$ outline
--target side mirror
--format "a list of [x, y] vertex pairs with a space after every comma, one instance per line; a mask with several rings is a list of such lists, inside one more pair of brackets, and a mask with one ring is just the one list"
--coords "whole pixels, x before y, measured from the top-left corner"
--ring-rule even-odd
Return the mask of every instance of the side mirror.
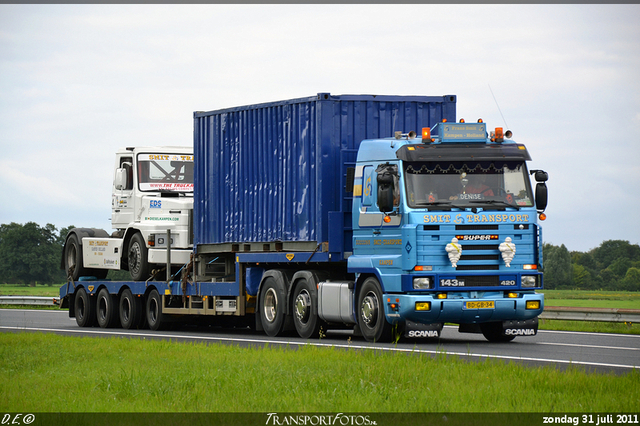
[[387, 170], [385, 170], [378, 174], [377, 178], [378, 188], [378, 201], [377, 203], [380, 210], [385, 213], [393, 211], [394, 202], [393, 198], [394, 190], [394, 181], [393, 174]]
[[548, 179], [548, 175], [545, 171], [541, 170], [533, 170], [529, 172], [534, 175], [537, 182], [535, 193], [536, 209], [539, 211], [544, 211], [546, 208], [548, 200], [548, 190], [545, 183]]
[[536, 185], [535, 193], [536, 209], [539, 211], [543, 211], [546, 209], [548, 198], [548, 191], [545, 183], [541, 182]]
[[127, 173], [126, 169], [122, 168], [117, 168], [116, 171], [114, 181], [114, 185], [116, 190], [123, 190], [127, 188]]

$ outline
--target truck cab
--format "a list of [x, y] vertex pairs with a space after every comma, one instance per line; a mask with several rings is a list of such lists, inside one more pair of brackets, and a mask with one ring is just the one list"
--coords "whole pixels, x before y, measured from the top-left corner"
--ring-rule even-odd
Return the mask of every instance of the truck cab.
[[77, 228], [70, 231], [63, 252], [63, 267], [74, 281], [83, 276], [93, 276], [99, 279], [105, 278], [108, 270], [128, 270], [134, 282], [149, 279], [154, 269], [158, 270], [167, 266], [168, 244], [170, 248], [170, 265], [183, 265], [188, 262], [193, 245], [193, 150], [189, 147], [137, 147], [120, 149], [116, 154], [112, 188], [111, 218], [113, 231], [110, 235], [104, 230], [88, 228]]
[[538, 213], [543, 218], [546, 205], [546, 172], [535, 171], [538, 182], [535, 195], [530, 183], [526, 161], [531, 159], [525, 146], [508, 140], [500, 127], [488, 134], [485, 123], [441, 123], [423, 130], [422, 140], [413, 132], [406, 134], [397, 133], [395, 138], [366, 140], [361, 143], [355, 173], [353, 207], [353, 255], [348, 258], [348, 270], [357, 274], [360, 287], [356, 310], [363, 334], [372, 340], [383, 338], [396, 323], [404, 326], [409, 337], [438, 336], [444, 323], [460, 324], [460, 331], [481, 332], [490, 340], [507, 341], [518, 335], [534, 335], [537, 331], [537, 316], [543, 311], [543, 295], [534, 291], [542, 288], [542, 232], [538, 222]]

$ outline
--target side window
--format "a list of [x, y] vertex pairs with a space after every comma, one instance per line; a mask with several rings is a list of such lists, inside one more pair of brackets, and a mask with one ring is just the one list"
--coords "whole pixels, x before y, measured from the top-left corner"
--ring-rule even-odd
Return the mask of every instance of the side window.
[[362, 202], [362, 206], [371, 206], [373, 202], [373, 197], [376, 175], [372, 166], [365, 166], [363, 170], [363, 179]]
[[132, 157], [121, 157], [119, 167], [125, 169], [127, 177], [127, 185], [125, 189], [126, 190], [132, 190], [133, 188], [133, 166], [132, 168], [133, 161]]

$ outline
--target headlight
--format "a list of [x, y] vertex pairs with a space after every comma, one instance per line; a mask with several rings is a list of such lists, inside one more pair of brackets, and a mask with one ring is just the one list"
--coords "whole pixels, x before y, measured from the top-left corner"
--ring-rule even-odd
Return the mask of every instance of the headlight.
[[536, 287], [537, 280], [535, 276], [522, 276], [521, 279], [521, 287], [526, 288], [531, 288]]
[[417, 278], [413, 278], [413, 289], [427, 289], [431, 288], [431, 278], [427, 277], [415, 277]]

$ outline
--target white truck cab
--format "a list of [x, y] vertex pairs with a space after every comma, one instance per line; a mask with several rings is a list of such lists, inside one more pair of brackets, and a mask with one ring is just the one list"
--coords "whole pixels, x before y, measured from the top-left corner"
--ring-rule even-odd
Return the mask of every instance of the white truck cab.
[[93, 276], [99, 279], [105, 278], [109, 270], [128, 270], [134, 281], [148, 280], [153, 269], [165, 268], [167, 261], [167, 236], [170, 230], [170, 261], [173, 266], [185, 265], [189, 260], [193, 245], [193, 151], [191, 147], [137, 147], [121, 149], [116, 153], [112, 191], [112, 235], [103, 230], [87, 228], [74, 228], [68, 235], [63, 252], [62, 267], [74, 281], [83, 276]]

